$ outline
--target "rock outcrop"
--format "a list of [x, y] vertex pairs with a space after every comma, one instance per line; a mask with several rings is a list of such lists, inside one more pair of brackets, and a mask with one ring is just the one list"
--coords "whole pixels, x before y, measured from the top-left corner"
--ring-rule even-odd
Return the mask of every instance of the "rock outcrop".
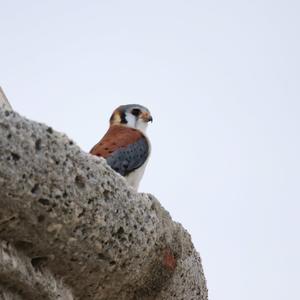
[[137, 193], [127, 186], [125, 180], [108, 166], [104, 159], [92, 156], [84, 152], [65, 135], [55, 131], [50, 127], [27, 119], [10, 110], [0, 109], [0, 295], [0, 299], [103, 299], [107, 300], [112, 299], [173, 299], [202, 300], [207, 299], [207, 289], [199, 255], [192, 245], [190, 236], [181, 225], [173, 221], [168, 213], [152, 195]]

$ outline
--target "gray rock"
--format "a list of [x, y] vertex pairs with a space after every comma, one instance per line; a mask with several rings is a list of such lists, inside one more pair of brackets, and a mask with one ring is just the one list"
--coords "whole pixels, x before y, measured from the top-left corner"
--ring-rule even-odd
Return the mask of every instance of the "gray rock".
[[189, 235], [180, 224], [174, 222], [169, 215], [152, 195], [137, 193], [127, 185], [125, 179], [113, 171], [106, 163], [104, 159], [92, 156], [84, 152], [66, 136], [45, 125], [24, 118], [12, 111], [0, 109], [0, 238], [2, 242], [0, 249], [0, 299], [145, 299], [207, 299], [207, 291], [200, 258], [193, 246]]
[[12, 110], [12, 108], [3, 90], [2, 89], [0, 85], [0, 108], [8, 110]]

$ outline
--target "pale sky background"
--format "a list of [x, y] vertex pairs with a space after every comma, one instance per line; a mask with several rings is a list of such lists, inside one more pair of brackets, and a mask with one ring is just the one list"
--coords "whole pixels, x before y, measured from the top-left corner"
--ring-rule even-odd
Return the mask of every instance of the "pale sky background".
[[154, 120], [148, 131], [152, 144], [152, 157], [139, 190], [154, 194], [175, 220], [180, 222], [191, 233], [193, 241], [202, 258], [211, 300], [300, 300], [300, 139], [300, 1], [232, 1], [100, 1], [6, 1], [0, 0], [0, 83], [14, 108], [29, 118], [49, 124], [55, 129], [67, 133], [83, 150], [88, 151], [100, 138], [107, 128], [109, 116], [114, 108], [120, 104], [137, 103], [147, 106], [151, 110]]

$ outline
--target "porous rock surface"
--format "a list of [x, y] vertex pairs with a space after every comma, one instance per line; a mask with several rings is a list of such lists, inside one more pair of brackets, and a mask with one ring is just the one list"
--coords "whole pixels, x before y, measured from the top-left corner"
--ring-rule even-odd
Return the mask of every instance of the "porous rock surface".
[[85, 153], [66, 136], [45, 125], [24, 118], [14, 112], [0, 108], [0, 287], [0, 299], [83, 299], [113, 299], [173, 299], [202, 300], [207, 299], [207, 289], [199, 255], [193, 246], [189, 235], [180, 224], [174, 222], [169, 215], [152, 195], [137, 193], [128, 186], [123, 178], [112, 170], [103, 159]]

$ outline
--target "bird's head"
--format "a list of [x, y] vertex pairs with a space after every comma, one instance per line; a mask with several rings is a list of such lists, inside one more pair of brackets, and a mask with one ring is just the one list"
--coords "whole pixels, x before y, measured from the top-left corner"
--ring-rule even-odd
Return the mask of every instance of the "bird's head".
[[137, 129], [145, 133], [146, 129], [147, 129], [148, 123], [153, 121], [152, 117], [149, 110], [145, 107], [137, 104], [127, 104], [129, 105], [124, 105], [120, 106], [116, 109], [114, 111], [110, 119], [110, 125], [122, 125], [128, 127]]

